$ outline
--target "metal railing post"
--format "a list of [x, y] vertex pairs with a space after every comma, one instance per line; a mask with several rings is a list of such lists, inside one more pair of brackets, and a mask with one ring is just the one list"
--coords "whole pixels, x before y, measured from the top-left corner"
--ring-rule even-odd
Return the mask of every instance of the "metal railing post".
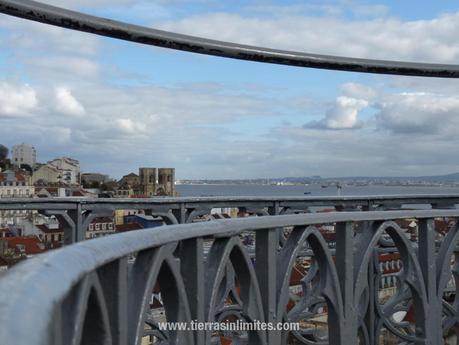
[[[419, 233], [418, 237], [419, 247], [418, 253], [420, 265], [423, 277], [423, 281], [427, 296], [427, 311], [425, 315], [426, 318], [418, 320], [422, 333], [425, 333], [426, 345], [438, 345], [442, 343], [442, 301], [437, 298], [437, 274], [435, 236], [434, 219], [424, 219], [419, 222]], [[416, 315], [421, 318], [420, 312]]]
[[354, 298], [354, 256], [353, 233], [353, 226], [351, 222], [346, 222], [336, 224], [336, 266], [340, 284], [342, 300], [343, 300], [344, 318], [342, 326], [343, 327], [340, 340], [342, 345], [351, 344], [357, 344], [358, 322], [358, 305]]

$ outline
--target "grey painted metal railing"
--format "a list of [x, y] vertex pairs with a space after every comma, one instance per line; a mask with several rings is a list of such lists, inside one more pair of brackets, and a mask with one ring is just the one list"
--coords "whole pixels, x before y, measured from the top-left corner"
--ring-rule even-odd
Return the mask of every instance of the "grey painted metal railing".
[[430, 77], [459, 78], [459, 65], [453, 65], [377, 60], [323, 55], [300, 52], [286, 51], [213, 40], [168, 32], [93, 16], [48, 5], [38, 2], [26, 0], [0, 0], [0, 12], [22, 18], [71, 29], [124, 40], [167, 48], [209, 55], [268, 63], [294, 66], [371, 73], [402, 75]]
[[[453, 276], [457, 280], [456, 250], [459, 234], [458, 224], [459, 210], [410, 210], [315, 213], [253, 217], [168, 226], [125, 233], [82, 242], [38, 256], [18, 265], [0, 278], [0, 342], [5, 345], [104, 344], [138, 344], [145, 334], [157, 336], [157, 344], [218, 344], [214, 333], [202, 331], [159, 332], [157, 314], [152, 313], [150, 299], [153, 292], [159, 289], [167, 321], [199, 322], [214, 322], [231, 316], [248, 321], [258, 320], [266, 322], [301, 322], [301, 330], [292, 332], [260, 331], [247, 333], [248, 344], [285, 344], [378, 344], [381, 336], [388, 338], [390, 333], [398, 339], [397, 343], [440, 345], [457, 330], [459, 313], [456, 299], [446, 300], [443, 292]], [[388, 235], [400, 256], [402, 267], [397, 276], [397, 292], [386, 301], [380, 301], [378, 282], [381, 274], [377, 264], [377, 250], [388, 241]], [[298, 258], [306, 247], [310, 252], [311, 265], [301, 283], [301, 292], [293, 308], [287, 308], [291, 297], [289, 288], [291, 275]], [[320, 230], [320, 224], [336, 224], [336, 252], [333, 256]], [[418, 219], [418, 234], [416, 240], [409, 239], [397, 220]], [[255, 257], [251, 259], [247, 248], [241, 241], [240, 235], [248, 231], [255, 234]], [[326, 318], [328, 325], [324, 337], [312, 326], [316, 317]], [[441, 234], [435, 231], [436, 218], [449, 219], [450, 230]], [[396, 322], [394, 315], [399, 311], [412, 316]], [[278, 234], [283, 229], [287, 240], [280, 244]], [[325, 307], [326, 313], [317, 316], [319, 307]], [[204, 242], [209, 248], [205, 256]], [[240, 343], [234, 334], [234, 344]]]
[[[398, 343], [440, 345], [458, 333], [459, 307], [457, 299], [458, 273], [456, 255], [459, 211], [453, 207], [459, 203], [459, 196], [387, 196], [379, 197], [304, 198], [219, 198], [140, 200], [25, 199], [0, 200], [0, 210], [34, 210], [57, 217], [64, 227], [66, 244], [82, 241], [89, 222], [98, 216], [112, 214], [115, 209], [146, 209], [150, 214], [162, 217], [170, 226], [121, 234], [78, 243], [44, 254], [20, 264], [0, 278], [0, 343], [5, 345], [56, 344], [138, 344], [145, 334], [155, 335], [159, 344], [211, 344], [213, 334], [209, 332], [160, 332], [149, 302], [153, 291], [160, 289], [163, 307], [167, 321], [216, 321], [231, 316], [250, 321], [257, 320], [269, 322], [302, 321], [302, 330], [290, 333], [261, 331], [247, 333], [248, 343], [276, 345], [288, 343], [315, 344], [378, 344], [381, 337], [396, 336]], [[230, 58], [286, 65], [361, 72], [448, 78], [459, 78], [459, 66], [361, 59], [276, 50], [192, 37], [113, 21], [26, 0], [0, 0], [0, 13], [85, 32], [156, 46]], [[400, 256], [403, 268], [397, 274], [397, 292], [386, 301], [381, 301], [378, 289], [379, 271], [378, 256], [389, 243]], [[234, 207], [259, 216], [243, 219], [187, 224], [216, 207]], [[301, 283], [302, 295], [298, 296], [294, 308], [289, 308], [291, 273], [298, 257], [307, 255], [311, 265]], [[334, 224], [336, 231], [336, 250], [330, 250], [319, 228], [324, 224]], [[418, 231], [416, 238], [409, 240], [397, 220], [406, 218], [417, 219]], [[333, 206], [339, 211], [351, 209], [355, 212], [288, 214], [308, 211], [317, 206]], [[328, 327], [325, 336], [313, 326], [323, 306]], [[241, 243], [240, 234], [255, 233], [255, 254]], [[444, 234], [435, 230], [435, 219], [439, 217], [449, 219], [451, 227]], [[388, 211], [406, 204], [421, 204], [434, 209]], [[396, 321], [394, 314], [404, 311], [405, 319]], [[448, 300], [443, 293], [448, 287]]]
[[146, 214], [161, 217], [166, 224], [180, 224], [191, 223], [198, 217], [211, 214], [211, 210], [217, 208], [238, 208], [241, 212], [250, 213], [261, 216], [266, 215], [282, 215], [287, 214], [309, 212], [326, 207], [332, 207], [339, 211], [348, 210], [363, 210], [396, 209], [403, 207], [441, 208], [452, 208], [459, 203], [459, 195], [443, 195], [389, 195], [371, 196], [289, 197], [208, 197], [170, 198], [130, 199], [93, 199], [71, 198], [34, 198], [0, 199], [0, 210], [35, 210], [49, 216], [54, 215], [60, 222], [64, 229], [64, 242], [68, 244], [84, 240], [89, 225], [96, 217], [113, 216], [115, 210], [144, 210]]

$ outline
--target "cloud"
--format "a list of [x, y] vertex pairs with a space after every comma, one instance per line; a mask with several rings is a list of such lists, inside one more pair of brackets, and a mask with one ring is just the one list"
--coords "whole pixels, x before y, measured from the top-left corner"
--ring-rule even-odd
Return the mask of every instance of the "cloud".
[[72, 132], [71, 128], [67, 128], [57, 127], [55, 128], [53, 128], [54, 135], [58, 143], [63, 144], [69, 144], [71, 141], [72, 136]]
[[455, 95], [446, 95], [423, 92], [404, 92], [397, 94], [389, 95], [380, 100], [376, 106], [380, 110], [376, 115], [377, 127], [394, 133], [407, 134], [444, 134], [456, 135], [456, 129], [459, 125], [459, 98]]
[[[233, 61], [205, 59], [206, 68], [198, 69], [194, 55], [179, 53], [155, 54], [157, 50], [5, 17], [0, 24], [3, 68], [0, 77], [0, 140], [10, 146], [20, 141], [33, 142], [38, 149], [39, 159], [45, 161], [60, 155], [68, 155], [81, 160], [83, 169], [105, 172], [118, 177], [141, 165], [175, 166], [179, 177], [199, 178], [208, 177], [233, 178], [296, 175], [388, 175], [443, 173], [459, 170], [459, 164], [453, 160], [459, 144], [455, 131], [459, 125], [458, 84], [449, 79], [440, 89], [435, 79], [372, 77], [343, 73], [336, 78], [329, 72], [293, 69], [292, 74], [268, 65], [242, 68]], [[296, 50], [364, 57], [451, 62], [459, 62], [459, 45], [454, 38], [459, 26], [459, 14], [451, 13], [434, 19], [410, 21], [387, 17], [384, 7], [362, 8], [349, 17], [349, 10], [333, 6], [317, 8], [318, 18], [299, 8], [274, 7], [264, 10], [244, 10], [240, 13], [208, 13], [186, 17], [188, 9], [174, 8], [165, 0], [154, 3], [168, 8], [160, 16], [184, 19], [158, 23], [158, 16], [148, 14], [146, 8], [155, 8], [152, 4], [131, 0], [116, 0], [116, 8], [107, 0], [78, 0], [71, 4], [62, 0], [52, 0], [61, 5], [92, 7], [95, 13], [128, 20], [141, 12], [147, 13], [139, 21], [156, 17], [154, 26], [219, 39]], [[29, 114], [26, 127], [23, 120], [13, 118]], [[7, 82], [21, 78], [29, 84]], [[382, 17], [373, 19], [375, 9]], [[339, 96], [329, 92], [338, 88]]]
[[335, 105], [326, 113], [324, 118], [319, 121], [314, 121], [305, 125], [305, 128], [332, 129], [336, 130], [343, 129], [353, 129], [361, 127], [358, 118], [359, 111], [360, 111], [368, 106], [368, 102], [364, 100], [352, 98], [345, 96], [341, 96], [336, 99]]
[[128, 134], [140, 134], [144, 132], [145, 130], [145, 125], [141, 123], [128, 118], [120, 118], [115, 120], [120, 130]]
[[93, 56], [98, 53], [100, 37], [82, 32], [70, 30], [18, 18], [2, 15], [2, 19], [0, 22], [0, 29], [4, 29], [4, 42], [9, 48], [14, 47], [15, 52], [23, 52], [27, 55], [31, 55], [44, 54], [48, 56], [58, 53], [72, 54], [74, 56]]
[[48, 56], [46, 57], [41, 57], [25, 58], [24, 60], [28, 65], [34, 69], [38, 69], [44, 73], [52, 73], [53, 75], [64, 74], [71, 74], [72, 78], [79, 77], [87, 78], [90, 77], [95, 77], [99, 71], [99, 67], [97, 63], [88, 59], [76, 57], [64, 56]]
[[2, 116], [11, 117], [26, 116], [31, 114], [38, 106], [38, 98], [35, 90], [30, 86], [26, 84], [22, 85], [15, 85], [4, 82], [0, 82], [0, 119]]
[[67, 8], [90, 7], [97, 7], [111, 5], [111, 6], [122, 5], [129, 5], [135, 2], [134, 0], [73, 0], [70, 2], [67, 0], [47, 0], [46, 2], [47, 4]]
[[459, 62], [459, 42], [453, 38], [459, 30], [459, 12], [446, 14], [434, 19], [405, 21], [392, 17], [381, 17], [373, 19], [363, 19], [349, 20], [345, 18], [331, 16], [319, 17], [297, 14], [287, 14], [279, 16], [245, 15], [229, 13], [216, 13], [202, 14], [174, 21], [166, 21], [158, 25], [163, 29], [193, 35], [228, 41], [283, 49], [325, 54], [342, 55], [354, 57], [437, 62]]
[[379, 4], [365, 5], [361, 4], [356, 6], [354, 5], [353, 4], [351, 9], [356, 16], [359, 17], [367, 17], [365, 18], [371, 17], [375, 18], [376, 17], [381, 17], [385, 16], [389, 14], [389, 9], [387, 6]]
[[73, 96], [70, 90], [64, 87], [59, 87], [55, 89], [55, 106], [57, 111], [64, 114], [72, 116], [81, 116], [85, 114], [85, 109], [81, 103]]
[[362, 84], [353, 82], [348, 82], [343, 84], [342, 84], [340, 88], [341, 92], [346, 96], [350, 97], [364, 100], [369, 101], [373, 100], [376, 97], [377, 93], [375, 89], [367, 85]]

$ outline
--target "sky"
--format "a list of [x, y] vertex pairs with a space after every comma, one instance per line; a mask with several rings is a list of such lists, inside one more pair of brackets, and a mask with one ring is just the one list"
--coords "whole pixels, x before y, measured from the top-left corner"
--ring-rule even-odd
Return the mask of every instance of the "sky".
[[[22, 142], [35, 145], [40, 162], [63, 156], [79, 159], [83, 172], [102, 172], [118, 178], [142, 166], [159, 167], [175, 167], [178, 179], [223, 178], [266, 178], [288, 176], [424, 176], [459, 172], [459, 135], [459, 80], [376, 75], [281, 66], [205, 56], [153, 47], [96, 36], [0, 15], [0, 143], [9, 147]], [[324, 0], [320, 1], [114, 0], [45, 0], [49, 4], [70, 8], [96, 15], [165, 30], [227, 41], [288, 50], [366, 58], [459, 64], [459, 3], [455, 1], [406, 1]]]

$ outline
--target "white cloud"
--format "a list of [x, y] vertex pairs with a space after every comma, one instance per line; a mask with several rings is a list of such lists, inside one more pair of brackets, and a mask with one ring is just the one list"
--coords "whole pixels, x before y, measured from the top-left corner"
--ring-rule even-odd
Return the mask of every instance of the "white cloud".
[[357, 5], [353, 4], [351, 7], [352, 12], [357, 16], [362, 17], [381, 17], [385, 16], [389, 14], [389, 9], [387, 6], [379, 4], [364, 5], [362, 4]]
[[459, 29], [459, 12], [447, 14], [437, 18], [426, 20], [403, 21], [393, 17], [359, 20], [351, 20], [335, 17], [315, 17], [297, 14], [288, 14], [281, 16], [244, 16], [239, 14], [223, 13], [214, 13], [198, 15], [175, 21], [168, 21], [159, 25], [163, 29], [193, 35], [253, 45], [257, 45], [290, 50], [368, 58], [376, 58], [396, 60], [400, 59], [404, 60], [446, 62], [459, 62], [459, 42], [454, 39]]
[[79, 77], [87, 78], [90, 77], [95, 77], [99, 71], [99, 67], [97, 63], [91, 60], [83, 58], [66, 56], [49, 56], [45, 57], [31, 57], [23, 60], [33, 68], [31, 69], [36, 69], [48, 74], [51, 73], [58, 75], [59, 74], [70, 74], [72, 78]]
[[51, 55], [55, 53], [61, 53], [72, 54], [78, 56], [94, 56], [98, 51], [100, 37], [82, 32], [70, 30], [53, 26], [22, 19], [8, 16], [2, 16], [0, 23], [0, 28], [5, 29], [5, 41], [10, 47], [14, 47], [16, 51], [24, 50], [27, 55], [34, 53], [44, 53], [47, 55]]
[[459, 125], [459, 98], [455, 95], [447, 95], [424, 92], [405, 92], [397, 94], [389, 95], [382, 98], [375, 106], [380, 109], [376, 117], [378, 127], [389, 130], [393, 133], [414, 134], [447, 134], [456, 135], [456, 129]]
[[38, 98], [35, 90], [30, 86], [26, 84], [24, 85], [15, 85], [4, 82], [0, 82], [0, 117], [4, 116], [11, 117], [30, 115], [38, 106]]
[[120, 5], [127, 5], [131, 4], [135, 2], [134, 0], [73, 0], [70, 2], [67, 0], [47, 0], [46, 2], [47, 4], [67, 8], [90, 7], [97, 7], [111, 5], [111, 6]]
[[59, 127], [57, 128], [53, 128], [53, 132], [56, 139], [58, 143], [63, 144], [68, 144], [71, 140], [72, 134], [72, 130], [69, 128], [63, 128]]
[[325, 117], [321, 120], [311, 122], [305, 125], [305, 127], [313, 128], [336, 129], [352, 129], [360, 127], [360, 123], [358, 119], [358, 115], [361, 110], [368, 106], [368, 102], [364, 100], [352, 98], [344, 96], [341, 96], [336, 99], [335, 105], [327, 112]]
[[140, 123], [142, 122], [137, 122], [129, 118], [120, 118], [115, 120], [117, 124], [119, 129], [127, 134], [139, 134], [144, 132], [145, 130], [145, 124]]
[[376, 90], [369, 86], [358, 83], [352, 82], [347, 82], [349, 83], [344, 83], [340, 88], [343, 94], [346, 96], [354, 98], [361, 99], [369, 101], [373, 100], [376, 96], [377, 94]]
[[64, 87], [57, 87], [55, 90], [55, 106], [57, 111], [64, 114], [72, 116], [81, 116], [85, 114], [85, 109], [81, 103], [73, 96], [70, 90]]
[[[19, 73], [34, 86], [0, 83], [0, 139], [10, 145], [18, 140], [36, 143], [42, 160], [65, 154], [82, 160], [83, 169], [93, 169], [119, 176], [141, 164], [176, 166], [181, 177], [235, 177], [327, 174], [331, 175], [416, 173], [421, 167], [423, 172], [452, 172], [459, 166], [453, 159], [459, 142], [454, 131], [459, 125], [458, 85], [449, 80], [441, 91], [434, 83], [427, 92], [426, 80], [406, 78], [392, 89], [386, 86], [396, 78], [377, 77], [361, 78], [353, 74], [342, 74], [338, 79], [320, 80], [303, 84], [292, 93], [289, 77], [255, 78], [257, 84], [268, 83], [258, 90], [240, 86], [247, 80], [253, 81], [252, 74], [232, 76], [228, 84], [228, 70], [217, 75], [200, 73], [199, 82], [188, 82], [193, 76], [170, 74], [175, 62], [157, 59], [166, 66], [133, 78], [133, 61], [152, 61], [151, 69], [157, 68], [156, 60], [151, 58], [156, 51], [113, 42], [103, 46], [114, 51], [101, 49], [103, 42], [99, 37], [5, 17], [0, 24], [3, 29], [0, 40], [9, 57], [15, 60], [1, 77], [14, 79]], [[459, 26], [459, 14], [450, 14], [431, 20], [407, 21], [386, 17], [378, 19], [349, 19], [347, 9], [345, 17], [330, 17], [342, 14], [340, 8], [317, 8], [322, 17], [313, 17], [292, 7], [282, 11], [281, 7], [244, 15], [221, 13], [207, 14], [161, 24], [165, 29], [244, 43], [323, 53], [379, 58], [459, 62], [459, 43], [455, 39]], [[115, 0], [118, 7], [104, 9], [103, 13], [126, 19], [155, 6], [132, 0]], [[350, 78], [338, 89], [342, 96], [325, 100], [323, 89], [334, 85], [342, 76]], [[110, 4], [108, 0], [78, 0], [71, 4], [63, 0], [52, 0], [62, 5], [91, 7]], [[384, 7], [354, 10], [356, 16], [370, 17], [376, 9], [384, 16]], [[10, 117], [35, 113], [39, 116], [27, 118], [27, 126]], [[305, 113], [318, 119], [302, 128]], [[370, 115], [369, 107], [378, 115], [362, 122], [361, 114]], [[131, 54], [142, 54], [139, 59], [125, 60]], [[182, 64], [191, 55], [184, 54], [179, 60]], [[310, 77], [309, 71], [299, 71], [306, 78]], [[317, 129], [354, 129], [350, 130], [321, 130]]]

